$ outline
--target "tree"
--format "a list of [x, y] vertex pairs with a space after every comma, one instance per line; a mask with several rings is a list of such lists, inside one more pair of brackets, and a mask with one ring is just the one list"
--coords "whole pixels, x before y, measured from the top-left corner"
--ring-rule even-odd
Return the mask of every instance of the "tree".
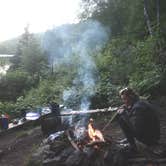
[[42, 50], [38, 42], [35, 38], [31, 38], [28, 45], [22, 50], [22, 62], [21, 66], [24, 71], [28, 73], [35, 79], [36, 75], [37, 77], [38, 80], [42, 75], [45, 69], [46, 71], [47, 67], [47, 58], [42, 51]]
[[148, 0], [144, 0], [144, 14], [146, 22], [148, 29], [150, 35], [152, 36], [153, 34], [151, 25], [150, 20], [147, 9], [148, 8], [147, 4], [148, 6], [147, 1]]
[[11, 66], [10, 70], [12, 71], [14, 70], [18, 70], [18, 69], [28, 73], [33, 77], [31, 78], [39, 80], [40, 76], [42, 76], [42, 75], [44, 71], [47, 67], [47, 58], [44, 54], [42, 49], [40, 45], [40, 40], [37, 39], [34, 35], [29, 32], [29, 27], [28, 24], [25, 28], [25, 32], [22, 35], [19, 41], [17, 46], [17, 50], [16, 54], [11, 60], [12, 65]]
[[111, 33], [113, 36], [122, 35], [128, 36], [136, 38], [143, 39], [144, 37], [145, 36], [154, 34], [159, 26], [160, 24], [160, 33], [165, 34], [165, 23], [166, 15], [164, 11], [165, 11], [166, 1], [164, 0], [146, 0], [142, 1], [134, 0], [82, 0], [82, 11], [80, 14], [80, 19], [82, 20], [91, 19], [95, 19], [99, 21], [110, 28], [111, 29]]
[[33, 35], [31, 33], [30, 35], [29, 29], [29, 25], [27, 25], [24, 29], [25, 32], [22, 34], [18, 42], [16, 52], [14, 57], [12, 58], [11, 59], [11, 65], [10, 69], [12, 70], [16, 70], [20, 68], [21, 67], [23, 50], [28, 46], [31, 39]]
[[86, 19], [90, 18], [91, 19], [95, 19], [99, 21], [105, 25], [109, 27], [110, 27], [112, 35], [116, 35], [123, 34], [125, 30], [126, 32], [126, 27], [129, 27], [128, 24], [129, 23], [131, 19], [131, 15], [135, 15], [140, 14], [138, 13], [134, 14], [137, 10], [134, 5], [138, 4], [133, 2], [136, 2], [133, 0], [104, 0], [106, 1], [100, 0], [82, 0], [83, 6], [82, 4], [83, 11], [80, 15], [81, 20], [82, 19]]
[[156, 5], [157, 13], [156, 11], [157, 21], [157, 27], [159, 31], [160, 21], [160, 0], [156, 0]]
[[17, 71], [10, 72], [6, 72], [8, 73], [0, 79], [0, 92], [1, 90], [0, 96], [0, 100], [3, 101], [16, 101], [17, 97], [21, 96], [19, 95], [24, 95], [25, 91], [30, 89], [33, 84], [33, 82], [30, 77], [29, 77], [27, 73], [23, 72], [17, 70]]

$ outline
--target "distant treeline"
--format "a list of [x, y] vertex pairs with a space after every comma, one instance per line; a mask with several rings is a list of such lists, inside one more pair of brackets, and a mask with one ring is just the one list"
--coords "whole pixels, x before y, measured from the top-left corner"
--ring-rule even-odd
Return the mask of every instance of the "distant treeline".
[[0, 81], [0, 111], [14, 115], [18, 115], [21, 109], [32, 109], [44, 105], [53, 100], [66, 106], [75, 109], [102, 108], [120, 104], [118, 94], [118, 90], [122, 87], [127, 86], [131, 86], [141, 95], [149, 99], [154, 99], [160, 96], [166, 96], [166, 37], [165, 26], [166, 28], [166, 1], [162, 0], [144, 0], [140, 1], [136, 0], [82, 0], [82, 12], [79, 14], [80, 22], [76, 24], [64, 25], [51, 29], [42, 34], [31, 34], [27, 26], [24, 32], [19, 38], [4, 42], [0, 44], [0, 54], [14, 54], [15, 56], [10, 59], [11, 66], [6, 75], [2, 75]]

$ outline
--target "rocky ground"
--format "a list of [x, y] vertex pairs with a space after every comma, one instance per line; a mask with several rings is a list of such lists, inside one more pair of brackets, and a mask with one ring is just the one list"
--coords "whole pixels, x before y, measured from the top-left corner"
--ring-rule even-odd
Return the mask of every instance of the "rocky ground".
[[5, 134], [0, 136], [0, 165], [3, 166], [23, 166], [27, 165], [29, 158], [33, 152], [38, 146], [41, 142], [43, 138], [40, 128], [41, 127], [36, 127], [32, 129], [22, 130], [17, 131]]
[[[29, 129], [26, 129], [13, 132], [1, 135], [0, 136], [0, 166], [27, 166], [32, 155], [40, 145], [44, 138], [41, 131], [40, 126]], [[120, 129], [118, 128], [116, 123], [113, 123], [113, 124], [109, 126], [105, 132], [105, 133], [110, 135], [114, 137], [114, 139], [119, 139], [123, 136]], [[161, 124], [161, 142], [165, 143], [166, 133], [166, 110], [163, 109], [159, 115], [160, 116]], [[107, 116], [108, 117], [104, 120], [100, 121], [101, 117], [97, 118], [96, 119], [95, 121], [100, 130], [101, 130], [108, 121], [109, 117]]]
[[[31, 164], [38, 164], [46, 166], [50, 166], [54, 165], [61, 166], [86, 166], [84, 165], [91, 166], [100, 166], [117, 165], [117, 161], [120, 166], [125, 165], [123, 162], [128, 160], [123, 159], [124, 155], [120, 155], [119, 150], [124, 147], [121, 145], [117, 144], [117, 140], [124, 138], [124, 136], [119, 126], [115, 121], [109, 125], [109, 127], [104, 131], [102, 130], [107, 123], [111, 117], [110, 115], [96, 117], [94, 119], [95, 128], [99, 129], [104, 134], [105, 138], [108, 138], [111, 142], [110, 144], [107, 139], [105, 139], [107, 143], [102, 144], [98, 144], [99, 148], [96, 152], [94, 145], [90, 146], [85, 146], [87, 145], [84, 141], [82, 150], [78, 150], [75, 146], [74, 141], [68, 138], [66, 133], [59, 138], [53, 141], [49, 141], [49, 139], [45, 139], [39, 149], [32, 156], [31, 160]], [[165, 151], [166, 125], [165, 117], [166, 119], [166, 114], [164, 111], [160, 113], [161, 127], [161, 138], [160, 142], [161, 142], [160, 146], [153, 147], [152, 149], [148, 148], [148, 149], [140, 144], [138, 144], [139, 148], [139, 153], [134, 153], [133, 159], [129, 158], [130, 165], [135, 166], [139, 166], [145, 162], [150, 162], [146, 165], [150, 164], [152, 165], [156, 162], [160, 163], [160, 166], [164, 166], [166, 162], [165, 155], [166, 155]], [[158, 155], [158, 149], [163, 150], [162, 155]], [[40, 162], [35, 163], [39, 160]], [[128, 163], [125, 164], [128, 165]], [[162, 160], [162, 165], [161, 163]]]

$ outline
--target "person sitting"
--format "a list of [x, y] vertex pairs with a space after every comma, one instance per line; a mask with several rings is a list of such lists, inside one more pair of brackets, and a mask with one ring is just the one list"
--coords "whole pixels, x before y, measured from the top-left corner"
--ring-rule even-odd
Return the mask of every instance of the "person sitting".
[[160, 138], [160, 124], [156, 111], [155, 107], [147, 101], [140, 100], [139, 96], [130, 88], [125, 88], [121, 90], [120, 90], [119, 94], [124, 104], [124, 105], [117, 110], [118, 114], [117, 118], [121, 128], [128, 141], [130, 145], [133, 150], [137, 150], [137, 145], [136, 147], [135, 139], [148, 146], [155, 145], [157, 144]]

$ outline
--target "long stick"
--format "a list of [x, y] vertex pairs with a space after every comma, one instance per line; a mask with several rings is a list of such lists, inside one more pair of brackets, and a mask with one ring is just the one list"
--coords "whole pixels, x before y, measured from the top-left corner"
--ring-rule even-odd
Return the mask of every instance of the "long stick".
[[118, 112], [116, 111], [111, 118], [107, 124], [106, 124], [102, 130], [103, 131], [109, 126], [118, 114]]

